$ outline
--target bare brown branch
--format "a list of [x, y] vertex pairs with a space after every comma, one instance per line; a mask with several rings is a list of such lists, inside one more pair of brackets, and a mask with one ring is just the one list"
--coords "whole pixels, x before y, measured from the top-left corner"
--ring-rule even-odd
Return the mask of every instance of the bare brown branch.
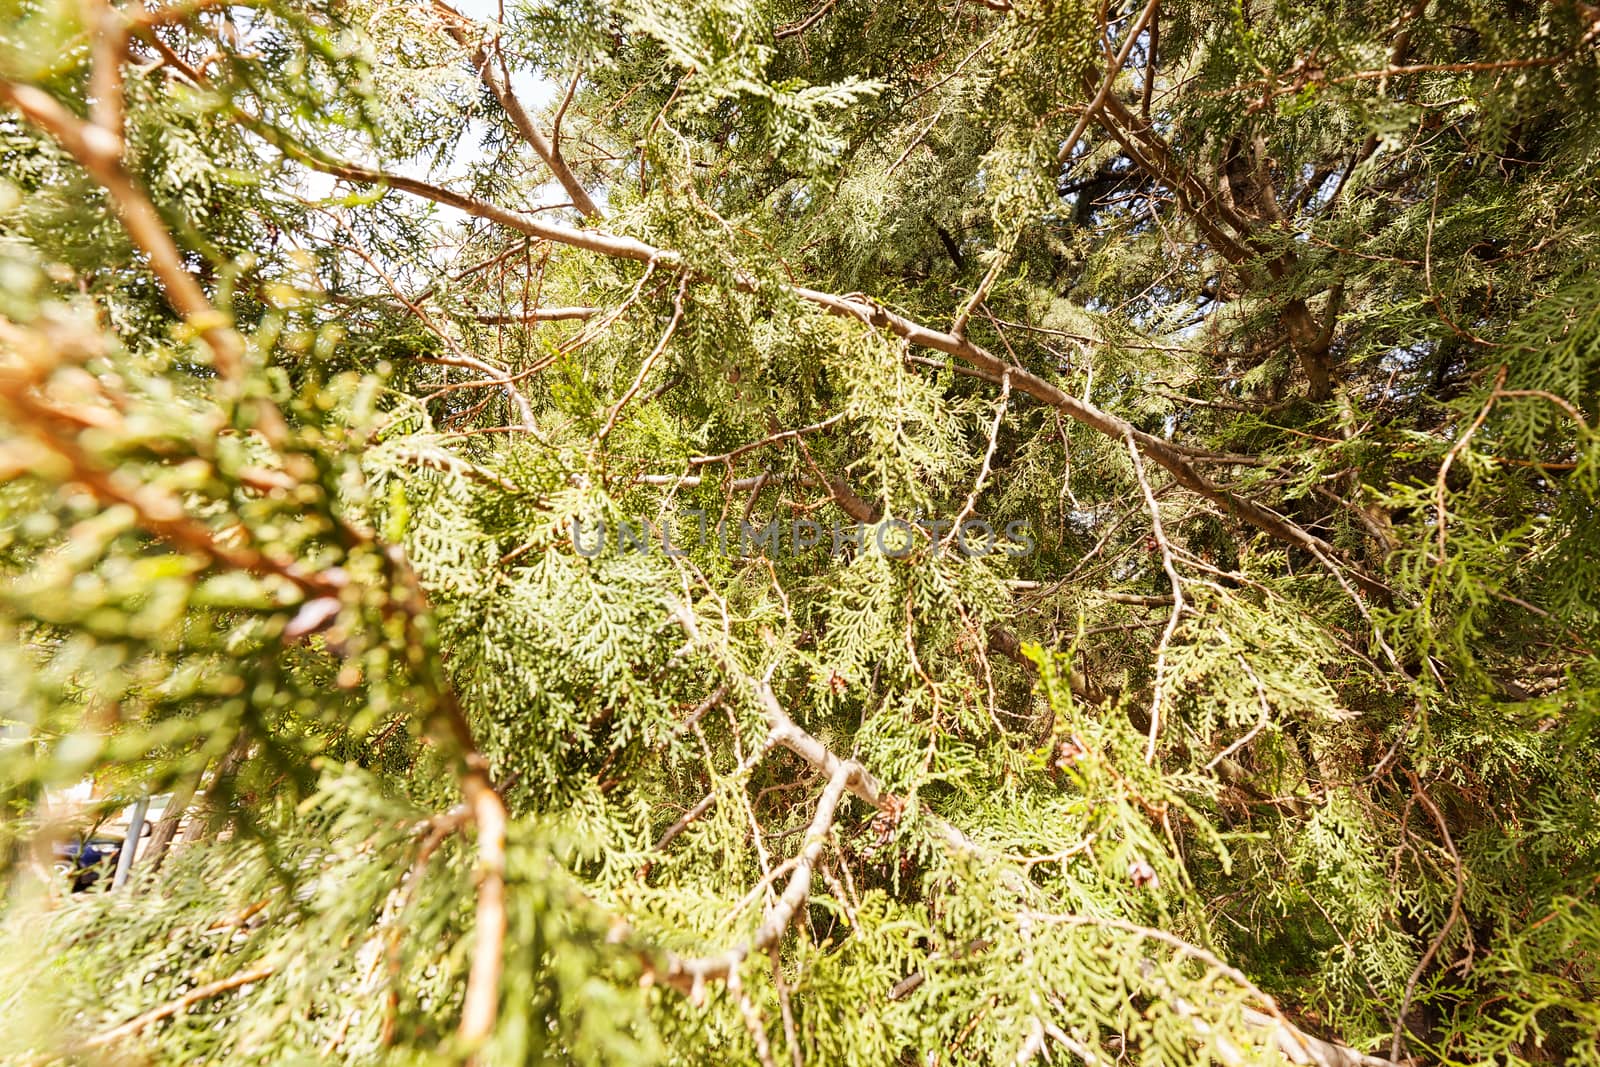
[[603, 214], [586, 189], [570, 168], [555, 142], [539, 129], [528, 114], [511, 86], [510, 74], [497, 39], [491, 39], [482, 27], [440, 0], [432, 0], [434, 8], [443, 16], [446, 32], [459, 44], [471, 50], [474, 65], [483, 83], [499, 102], [519, 134], [545, 163], [571, 199], [573, 205], [585, 217], [598, 220], [603, 218]]
[[598, 308], [582, 306], [533, 308], [522, 312], [500, 313], [477, 313], [472, 316], [474, 322], [487, 325], [517, 325], [537, 322], [579, 320], [588, 320], [598, 313]]
[[241, 971], [233, 975], [194, 988], [177, 998], [141, 1014], [115, 1027], [92, 1036], [74, 1045], [74, 1051], [86, 1051], [105, 1047], [136, 1035], [148, 1027], [178, 1014], [200, 1002], [269, 978], [277, 971], [274, 965], [262, 964]]

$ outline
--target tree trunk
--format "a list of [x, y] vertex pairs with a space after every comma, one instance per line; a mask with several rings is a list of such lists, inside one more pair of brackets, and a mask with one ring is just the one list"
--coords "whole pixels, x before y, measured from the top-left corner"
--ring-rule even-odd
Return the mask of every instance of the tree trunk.
[[208, 832], [218, 828], [218, 803], [225, 783], [232, 779], [249, 752], [249, 736], [247, 730], [241, 730], [231, 747], [217, 766], [212, 782], [206, 791], [205, 801], [195, 813], [181, 839], [186, 843], [197, 841]]
[[205, 771], [206, 764], [202, 763], [192, 774], [181, 782], [175, 791], [162, 818], [154, 827], [148, 847], [147, 861], [152, 872], [158, 871], [175, 837], [181, 821], [192, 805]]

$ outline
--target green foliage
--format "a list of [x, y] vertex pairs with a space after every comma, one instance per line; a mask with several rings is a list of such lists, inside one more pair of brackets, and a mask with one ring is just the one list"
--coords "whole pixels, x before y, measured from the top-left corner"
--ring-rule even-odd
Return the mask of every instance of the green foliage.
[[[1187, 3], [1145, 5], [523, 0], [476, 24], [439, 5], [307, 0], [162, 9], [20, 0], [0, 12], [0, 852], [0, 1055], [24, 1062], [664, 1063], [1339, 1062], [1309, 1034], [1376, 1058], [1456, 1064], [1600, 1063], [1600, 753], [1600, 301], [1595, 10], [1588, 5]], [[49, 852], [148, 793], [172, 793], [184, 834], [122, 887], [69, 894]], [[957, 517], [1025, 533], [1027, 550], [969, 554], [949, 529]], [[594, 196], [597, 218], [563, 203], [578, 183]], [[106, 26], [127, 34], [107, 82]], [[79, 811], [61, 797], [87, 778], [96, 795]], [[684, 970], [735, 953], [725, 975]], [[494, 1025], [472, 1031], [485, 987]]]

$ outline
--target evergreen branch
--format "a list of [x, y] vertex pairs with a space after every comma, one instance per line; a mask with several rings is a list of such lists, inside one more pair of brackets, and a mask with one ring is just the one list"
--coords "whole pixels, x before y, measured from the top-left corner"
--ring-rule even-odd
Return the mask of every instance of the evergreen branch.
[[728, 687], [724, 684], [720, 684], [689, 712], [688, 716], [674, 728], [673, 736], [677, 737], [688, 731], [692, 730], [708, 711], [717, 706], [727, 697]]
[[[210, 348], [218, 374], [229, 387], [237, 389], [243, 374], [244, 344], [227, 317], [214, 308], [196, 280], [184, 266], [183, 257], [155, 206], [123, 164], [125, 142], [121, 131], [82, 121], [43, 89], [0, 79], [0, 100], [16, 109], [31, 123], [48, 133], [108, 192], [125, 231], [146, 256], [171, 305]], [[103, 63], [120, 62], [120, 50], [114, 60], [105, 57]]]
[[552, 119], [550, 141], [554, 152], [559, 153], [562, 123], [574, 98], [584, 72], [580, 65], [575, 71], [569, 83], [566, 91]]
[[[1131, 435], [1142, 453], [1170, 473], [1179, 485], [1223, 507], [1228, 512], [1283, 542], [1338, 557], [1338, 551], [1296, 524], [1256, 502], [1214, 485], [1194, 468], [1179, 447], [1134, 428], [1131, 423], [1071, 395], [1051, 383], [1005, 361], [967, 339], [937, 332], [873, 303], [796, 287], [796, 294], [832, 312], [887, 329], [911, 343], [951, 354], [998, 379], [1009, 372], [1014, 388], [1064, 412], [1070, 418], [1117, 440]], [[1355, 566], [1349, 568], [1359, 583], [1373, 592], [1390, 593], [1388, 586]]]
[[[590, 219], [601, 220], [604, 216], [562, 155], [556, 142], [544, 135], [532, 121], [512, 88], [509, 74], [498, 38], [491, 39], [483, 27], [454, 9], [442, 0], [431, 0], [432, 8], [443, 16], [446, 33], [458, 44], [470, 50], [474, 67], [481, 80], [505, 111], [520, 135], [546, 164], [580, 213]], [[558, 131], [560, 119], [558, 115], [555, 126]]]
[[[660, 852], [696, 820], [716, 805], [717, 794], [714, 789], [686, 811], [675, 823], [662, 833], [651, 847], [651, 851]], [[741, 780], [757, 766], [778, 742], [776, 735], [769, 734], [762, 744], [734, 769], [730, 777], [735, 780]], [[648, 873], [648, 864], [641, 872]], [[709, 700], [705, 706], [710, 706]]]
[[1553, 55], [1489, 61], [1473, 61], [1400, 65], [1392, 63], [1384, 68], [1358, 71], [1329, 77], [1321, 67], [1300, 58], [1287, 72], [1274, 76], [1271, 80], [1263, 79], [1235, 86], [1215, 96], [1229, 96], [1260, 91], [1262, 95], [1249, 106], [1248, 113], [1253, 114], [1269, 106], [1273, 100], [1298, 94], [1313, 86], [1343, 85], [1375, 80], [1386, 82], [1397, 77], [1438, 73], [1488, 73], [1559, 66], [1573, 58], [1578, 48], [1577, 44]]
[[[819, 470], [806, 450], [806, 458], [815, 473], [814, 480], [823, 484], [836, 504], [850, 517], [863, 524], [872, 525], [882, 521], [882, 509], [861, 498], [842, 477]], [[1014, 631], [998, 623], [989, 625], [986, 636], [987, 649], [1001, 655], [1015, 663], [1031, 681], [1037, 676], [1037, 665], [1022, 651], [1022, 641]], [[1080, 698], [1095, 706], [1117, 699], [1115, 693], [1109, 694], [1090, 681], [1075, 665], [1068, 668], [1069, 688]], [[736, 487], [756, 479], [744, 479], [734, 483]], [[976, 494], [976, 490], [968, 503], [969, 507]], [[990, 452], [994, 448], [991, 437]], [[981, 489], [981, 477], [977, 488]]]
[[[447, 451], [417, 448], [403, 450], [398, 453], [400, 457], [421, 466], [447, 473], [456, 474], [495, 487], [510, 495], [527, 496], [527, 491], [502, 477], [494, 472], [462, 459]], [[535, 506], [545, 509], [542, 503]]]
[[[740, 673], [721, 651], [703, 638], [691, 609], [681, 605], [673, 610], [673, 620], [686, 631], [691, 645], [707, 652], [753, 697], [768, 729], [767, 746], [778, 745], [800, 757], [814, 770], [827, 776], [830, 782], [841, 781], [846, 790], [890, 820], [898, 820], [905, 807], [905, 800], [884, 789], [868, 769], [855, 760], [841, 758], [823, 742], [797, 724], [779, 702], [770, 682], [778, 664], [773, 664], [766, 677], [757, 680]], [[939, 835], [951, 848], [981, 854], [984, 850], [957, 828], [943, 820], [936, 820]]]
[[262, 576], [277, 576], [298, 589], [307, 599], [339, 596], [344, 583], [336, 576], [306, 570], [298, 562], [262, 551], [248, 544], [234, 544], [189, 515], [180, 497], [160, 486], [135, 482], [98, 462], [80, 445], [81, 413], [65, 413], [39, 397], [38, 390], [53, 369], [58, 341], [0, 319], [0, 338], [14, 345], [25, 344], [35, 355], [19, 369], [15, 364], [0, 367], [0, 405], [39, 443], [64, 460], [72, 479], [86, 487], [103, 502], [130, 507], [144, 528], [180, 550], [194, 554], [221, 568]]
[[[1146, 25], [1155, 17], [1160, 0], [1148, 0], [1138, 17], [1126, 33], [1122, 46], [1110, 62], [1098, 88], [1090, 102], [1085, 106], [1079, 119], [1059, 150], [1057, 157], [1057, 163], [1065, 163], [1070, 159], [1077, 144], [1088, 125], [1104, 106], [1116, 81]], [[1144, 112], [1148, 114], [1148, 95], [1145, 96]], [[1149, 78], [1147, 74], [1146, 85], [1148, 89]]]
[[532, 308], [522, 312], [504, 313], [476, 313], [471, 316], [474, 322], [487, 325], [515, 325], [536, 322], [578, 320], [587, 320], [597, 314], [599, 309], [584, 306]]
[[1008, 411], [1011, 388], [1011, 374], [1007, 371], [1002, 373], [1001, 384], [1001, 395], [989, 433], [979, 472], [970, 491], [952, 523], [952, 527], [945, 539], [946, 548], [953, 543], [963, 525], [973, 513], [986, 481], [990, 474], [992, 464], [1004, 418]]
[[[423, 680], [432, 679], [433, 701], [429, 720], [440, 739], [452, 743], [460, 761], [459, 784], [479, 831], [480, 873], [476, 939], [460, 1029], [461, 1037], [471, 1044], [491, 1034], [497, 1009], [505, 925], [504, 886], [505, 809], [455, 696], [437, 676], [422, 622], [428, 611], [425, 597], [402, 556], [391, 547], [382, 555], [396, 575], [396, 591], [383, 604], [385, 612], [402, 616], [412, 668]], [[37, 386], [52, 367], [54, 345], [4, 322], [9, 341], [30, 340], [35, 356], [20, 369], [0, 367], [0, 403], [44, 445], [68, 463], [72, 480], [89, 488], [101, 500], [131, 507], [141, 526], [159, 538], [226, 569], [281, 577], [302, 590], [309, 606], [325, 601], [337, 609], [349, 578], [338, 568], [310, 572], [294, 561], [278, 559], [253, 548], [226, 543], [187, 514], [178, 498], [156, 485], [131, 483], [95, 461], [80, 445], [75, 432], [63, 432], [56, 412], [36, 395]], [[361, 531], [345, 527], [351, 537], [365, 538]]]
[[952, 322], [949, 332], [956, 336], [964, 336], [973, 310], [983, 305], [992, 287], [1002, 271], [1010, 262], [1011, 252], [1007, 247], [995, 249], [993, 261], [976, 288], [958, 310]]
[[[1110, 929], [1167, 945], [1182, 955], [1195, 959], [1233, 982], [1265, 1006], [1265, 1010], [1246, 1006], [1243, 1011], [1244, 1020], [1251, 1028], [1266, 1033], [1280, 1052], [1294, 1064], [1314, 1064], [1318, 1067], [1398, 1067], [1394, 1062], [1307, 1034], [1284, 1017], [1275, 1000], [1261, 989], [1243, 973], [1208, 950], [1166, 931], [1111, 917], [1081, 914], [1055, 914], [1021, 911], [1017, 917], [1033, 922], [1081, 927]], [[1174, 998], [1174, 1007], [1194, 1019], [1197, 1030], [1204, 1034], [1210, 1029], [1181, 998]], [[1235, 1050], [1229, 1062], [1241, 1064], [1247, 1061]]]
[[[811, 462], [816, 478], [824, 484], [833, 500], [851, 517], [859, 522], [870, 525], [882, 521], [882, 510], [860, 497], [842, 477], [821, 471]], [[1014, 662], [1030, 680], [1037, 676], [1037, 665], [1022, 651], [1022, 641], [1012, 629], [995, 622], [989, 626], [986, 636], [988, 649]], [[1069, 686], [1073, 693], [1094, 706], [1102, 705], [1109, 699], [1115, 701], [1117, 694], [1104, 691], [1092, 682], [1075, 665], [1068, 669]], [[810, 456], [802, 441], [801, 446], [809, 463]], [[1010, 381], [1008, 373], [1003, 380]]]
[[655, 978], [685, 993], [698, 1003], [707, 982], [720, 980], [737, 989], [737, 972], [744, 960], [777, 944], [786, 932], [799, 909], [808, 899], [815, 866], [829, 838], [838, 805], [847, 791], [860, 795], [858, 787], [865, 770], [853, 760], [839, 763], [820, 796], [802, 848], [793, 861], [793, 870], [784, 891], [766, 913], [761, 924], [749, 942], [714, 956], [691, 958], [668, 954], [664, 966], [653, 972]]
[[608, 437], [622, 411], [642, 387], [651, 369], [665, 350], [683, 316], [685, 297], [690, 278], [689, 272], [683, 272], [673, 300], [673, 313], [660, 339], [643, 361], [630, 387], [609, 411], [595, 439], [597, 443], [602, 442]]
[[479, 749], [471, 725], [433, 647], [430, 605], [415, 572], [397, 546], [384, 546], [381, 554], [391, 576], [393, 592], [384, 605], [386, 614], [399, 614], [406, 640], [404, 649], [411, 669], [428, 690], [427, 726], [434, 735], [449, 745], [455, 757], [457, 783], [478, 832], [478, 879], [471, 960], [457, 1035], [470, 1049], [491, 1037], [498, 1014], [507, 922], [505, 895], [507, 808], [491, 775], [490, 765]]
[[1209, 772], [1222, 764], [1229, 761], [1231, 756], [1243, 748], [1270, 724], [1271, 713], [1265, 690], [1257, 674], [1243, 655], [1239, 654], [1235, 657], [1241, 668], [1253, 683], [1261, 713], [1256, 723], [1243, 735], [1207, 762], [1204, 769]]
[[1155, 677], [1145, 761], [1148, 765], [1154, 762], [1161, 724], [1161, 715], [1166, 679], [1166, 654], [1186, 606], [1182, 583], [1173, 561], [1173, 553], [1162, 526], [1159, 507], [1145, 472], [1138, 447], [1131, 436], [1125, 439], [1135, 474], [1151, 519], [1153, 536], [1161, 553], [1162, 565], [1172, 588], [1172, 609], [1166, 626], [1156, 648]]
[[[123, 166], [124, 141], [120, 130], [83, 122], [42, 90], [0, 79], [0, 98], [55, 138], [110, 193], [125, 230], [145, 252], [170, 301], [210, 346], [220, 376], [235, 389], [243, 374], [243, 342], [184, 267], [180, 252], [157, 211]], [[255, 573], [273, 573], [290, 580], [308, 594], [337, 600], [343, 583], [302, 570], [298, 564], [220, 543], [209, 531], [186, 515], [180, 503], [154, 486], [129, 487], [93, 462], [75, 441], [48, 430], [53, 412], [31, 394], [49, 364], [37, 361], [29, 372], [0, 374], [0, 395], [44, 443], [70, 464], [78, 478], [103, 499], [131, 506], [145, 527], [163, 539], [211, 558], [228, 568]], [[461, 787], [479, 828], [479, 852], [484, 871], [479, 884], [478, 931], [459, 1033], [469, 1043], [483, 1040], [494, 1029], [505, 926], [504, 893], [505, 809], [472, 740], [470, 728], [452, 697], [440, 698], [444, 719], [464, 758]], [[100, 70], [123, 59], [121, 46], [97, 55]], [[121, 113], [102, 106], [101, 117]], [[418, 615], [414, 609], [406, 616], [413, 626]]]
[[769, 950], [772, 978], [779, 998], [780, 1012], [784, 1027], [787, 1043], [790, 1048], [792, 1067], [804, 1067], [803, 1055], [798, 1039], [796, 1022], [788, 984], [785, 980], [779, 951], [775, 947]]
[[795, 437], [796, 443], [800, 446], [803, 457], [812, 472], [812, 480], [827, 491], [829, 496], [848, 516], [865, 525], [873, 525], [881, 521], [883, 516], [882, 508], [860, 497], [843, 477], [833, 473], [823, 471], [814, 461], [802, 437]]
[[737, 988], [735, 992], [741, 1016], [752, 1038], [761, 1067], [776, 1067], [771, 1052], [770, 1043], [760, 1011], [743, 988]]
[[1506, 389], [1497, 387], [1496, 392], [1500, 398], [1529, 398], [1542, 399], [1560, 408], [1577, 426], [1582, 435], [1587, 436], [1591, 431], [1587, 422], [1577, 407], [1566, 399], [1544, 390], [1532, 389]]
[[1447, 480], [1452, 465], [1481, 427], [1499, 398], [1508, 374], [1508, 365], [1502, 363], [1498, 370], [1494, 385], [1474, 419], [1448, 451], [1436, 475], [1434, 499], [1435, 506], [1438, 558], [1442, 564], [1446, 558], [1447, 518]]
[[[1397, 1012], [1390, 1048], [1390, 1059], [1398, 1060], [1402, 1049], [1406, 1027], [1406, 1019], [1419, 982], [1453, 928], [1463, 920], [1462, 906], [1466, 889], [1465, 870], [1459, 853], [1450, 833], [1447, 821], [1414, 772], [1409, 769], [1405, 772], [1411, 783], [1413, 794], [1427, 811], [1440, 832], [1442, 841], [1452, 860], [1455, 884], [1447, 919], [1433, 938], [1407, 980]], [[1471, 946], [1471, 933], [1469, 929], [1467, 945]], [[1465, 972], [1467, 963], [1461, 968]]]
[[[1149, 177], [1172, 191], [1178, 205], [1218, 252], [1233, 263], [1242, 263], [1250, 257], [1250, 248], [1225, 227], [1231, 227], [1239, 234], [1249, 233], [1248, 224], [1214, 196], [1179, 162], [1177, 154], [1152, 126], [1136, 116], [1113, 93], [1107, 95], [1097, 116], [1103, 129], [1119, 144], [1132, 162]], [[1211, 218], [1212, 210], [1222, 217], [1221, 221]]]
[[240, 971], [233, 975], [193, 988], [179, 997], [140, 1014], [119, 1025], [73, 1044], [68, 1054], [84, 1052], [109, 1046], [136, 1035], [148, 1027], [185, 1011], [200, 1002], [271, 977], [277, 970], [276, 965], [263, 964]]
[[[951, 354], [998, 380], [1008, 372], [1015, 388], [1063, 412], [1071, 418], [1116, 440], [1131, 435], [1142, 453], [1170, 473], [1179, 485], [1217, 504], [1244, 521], [1280, 541], [1337, 559], [1341, 554], [1333, 546], [1265, 506], [1213, 484], [1192, 465], [1180, 448], [1137, 429], [1125, 420], [1073, 396], [1044, 379], [1010, 363], [964, 337], [931, 329], [865, 298], [837, 295], [799, 286], [789, 286], [791, 293], [834, 314], [887, 330], [915, 345]], [[677, 252], [655, 248], [636, 239], [553, 224], [424, 182], [333, 160], [300, 145], [270, 127], [253, 120], [246, 124], [299, 162], [333, 176], [368, 184], [386, 185], [510, 227], [528, 235], [604, 255], [647, 263], [680, 264], [683, 258]], [[1354, 564], [1347, 565], [1350, 572], [1368, 592], [1392, 595], [1387, 585]], [[743, 280], [741, 288], [755, 289], [753, 281]]]

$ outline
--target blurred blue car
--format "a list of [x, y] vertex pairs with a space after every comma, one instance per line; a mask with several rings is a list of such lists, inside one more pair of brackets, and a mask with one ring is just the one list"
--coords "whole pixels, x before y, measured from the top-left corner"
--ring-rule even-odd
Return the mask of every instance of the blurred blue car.
[[53, 866], [57, 873], [70, 880], [71, 892], [82, 892], [94, 885], [103, 874], [109, 877], [120, 854], [122, 843], [119, 839], [99, 837], [86, 839], [80, 838], [56, 842], [53, 847]]

